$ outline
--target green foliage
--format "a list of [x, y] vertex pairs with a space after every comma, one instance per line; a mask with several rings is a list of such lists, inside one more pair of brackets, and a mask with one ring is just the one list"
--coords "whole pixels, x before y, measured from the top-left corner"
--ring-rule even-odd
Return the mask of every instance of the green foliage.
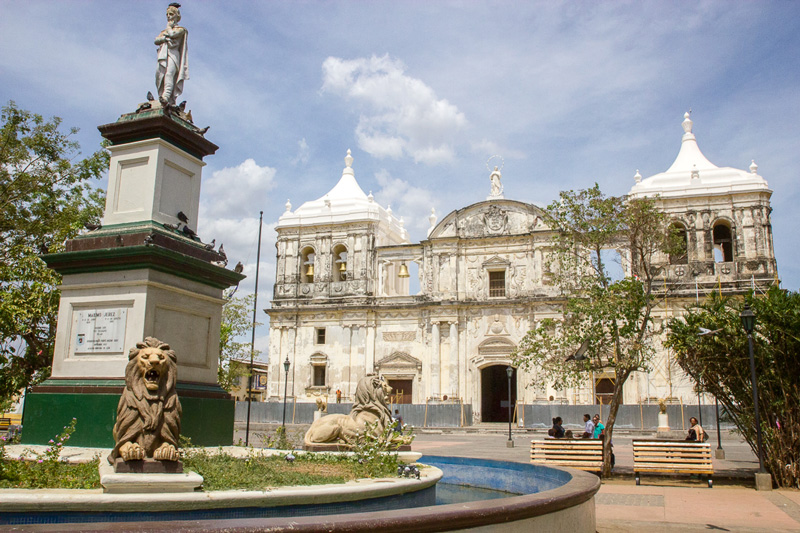
[[[753, 335], [760, 417], [765, 453], [765, 465], [780, 486], [800, 488], [800, 356], [800, 294], [772, 287], [762, 299], [748, 295], [744, 300], [721, 297], [716, 293], [681, 317], [670, 320], [666, 345], [674, 350], [677, 364], [697, 382], [700, 389], [714, 395], [725, 408], [755, 453], [757, 445], [748, 342], [739, 317], [745, 303], [749, 304], [756, 316], [756, 327]], [[702, 336], [698, 336], [701, 327], [717, 332]]]
[[[252, 311], [254, 303], [255, 293], [242, 297], [230, 297], [223, 308], [220, 341], [220, 363], [218, 369], [218, 382], [223, 389], [230, 392], [238, 385], [240, 377], [249, 375], [248, 368], [244, 365], [232, 363], [233, 359], [250, 359], [250, 342], [241, 342], [241, 340], [251, 334], [253, 323]], [[255, 350], [253, 355], [256, 359], [260, 352]], [[262, 325], [256, 321], [256, 326]]]
[[[543, 319], [522, 339], [514, 356], [515, 364], [536, 375], [539, 387], [551, 384], [558, 390], [585, 384], [594, 372], [615, 372], [616, 378], [605, 432], [610, 440], [625, 381], [634, 371], [647, 371], [655, 351], [651, 342], [654, 334], [651, 312], [660, 299], [653, 293], [656, 262], [681, 244], [669, 227], [666, 215], [659, 211], [652, 200], [605, 196], [596, 184], [590, 189], [564, 192], [546, 209], [546, 223], [554, 230], [553, 253], [546, 268], [552, 281], [564, 298], [562, 319]], [[610, 277], [605, 259], [607, 250], [616, 250], [629, 275], [616, 281]], [[606, 470], [610, 473], [610, 453], [605, 459]]]
[[366, 423], [363, 431], [357, 432], [355, 437], [347, 441], [351, 448], [353, 460], [372, 469], [379, 469], [397, 466], [397, 451], [401, 445], [410, 445], [415, 436], [411, 428], [407, 427], [400, 431], [395, 431], [397, 420], [379, 432], [379, 422]]
[[63, 251], [63, 241], [79, 234], [86, 222], [96, 222], [102, 213], [103, 192], [90, 184], [108, 168], [108, 154], [101, 149], [85, 159], [75, 160], [80, 155], [78, 143], [70, 139], [78, 130], [60, 131], [60, 118], [45, 120], [42, 116], [19, 109], [12, 101], [0, 113], [0, 289], [0, 411], [7, 407], [13, 393], [47, 378], [52, 357], [59, 297], [56, 287], [60, 282], [60, 276], [48, 268], [38, 256], [46, 250], [51, 253]]
[[294, 450], [302, 447], [303, 441], [302, 435], [296, 435], [292, 436], [287, 434], [285, 427], [281, 426], [276, 429], [276, 430], [274, 435], [264, 434], [259, 434], [258, 437], [261, 441], [261, 447], [283, 450]]
[[71, 464], [59, 458], [62, 448], [75, 430], [77, 421], [74, 417], [69, 425], [65, 426], [63, 431], [53, 439], [49, 441], [50, 446], [41, 454], [34, 454], [34, 458], [28, 459], [12, 460], [7, 457], [5, 446], [6, 442], [5, 437], [0, 437], [0, 488], [54, 488], [87, 489], [100, 488], [99, 469], [99, 457], [95, 457], [92, 461], [85, 463]]

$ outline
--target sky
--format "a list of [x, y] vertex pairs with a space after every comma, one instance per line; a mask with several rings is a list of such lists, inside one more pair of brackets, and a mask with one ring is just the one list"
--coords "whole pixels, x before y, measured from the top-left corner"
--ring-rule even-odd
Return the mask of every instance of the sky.
[[[800, 185], [800, 2], [661, 1], [458, 1], [422, 0], [263, 1], [185, 0], [180, 24], [189, 31], [189, 77], [182, 96], [198, 127], [211, 126], [205, 137], [221, 147], [205, 159], [198, 230], [204, 241], [223, 242], [230, 261], [246, 264], [240, 294], [254, 291], [259, 210], [264, 213], [258, 308], [268, 308], [275, 276], [275, 225], [289, 199], [294, 209], [325, 194], [340, 179], [347, 149], [352, 149], [356, 179], [364, 190], [403, 219], [414, 243], [426, 237], [432, 207], [440, 220], [449, 212], [484, 199], [489, 192], [488, 160], [501, 163], [505, 197], [546, 206], [563, 190], [586, 188], [597, 182], [606, 194], [626, 194], [638, 169], [644, 178], [666, 170], [679, 152], [684, 111], [691, 110], [699, 146], [711, 163], [745, 170], [753, 159], [772, 190], [774, 245], [783, 288], [800, 288], [800, 251], [792, 228], [800, 227]], [[81, 129], [76, 136], [85, 155], [97, 150], [102, 139], [96, 128], [134, 110], [155, 87], [156, 48], [152, 41], [165, 26], [166, 1], [0, 0], [0, 99]], [[260, 311], [256, 347], [265, 351], [268, 344], [268, 317]]]

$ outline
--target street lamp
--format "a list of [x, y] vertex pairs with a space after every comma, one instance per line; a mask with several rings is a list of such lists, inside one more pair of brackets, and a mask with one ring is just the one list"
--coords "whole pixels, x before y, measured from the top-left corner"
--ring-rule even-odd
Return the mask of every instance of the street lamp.
[[721, 431], [719, 417], [719, 405], [718, 398], [715, 397], [716, 424], [717, 428], [718, 445], [714, 455], [718, 459], [725, 459], [725, 452], [721, 444]]
[[290, 362], [287, 354], [286, 359], [283, 364], [285, 371], [285, 382], [284, 401], [283, 412], [282, 427], [285, 436], [285, 427], [286, 409], [288, 386], [288, 375], [290, 366]]
[[754, 358], [754, 350], [752, 334], [754, 330], [756, 318], [748, 303], [744, 307], [740, 317], [743, 327], [747, 334], [748, 338], [749, 355], [750, 363], [754, 406], [759, 465], [759, 473], [765, 473], [763, 458], [763, 445], [760, 421], [756, 374]]
[[514, 448], [514, 442], [512, 438], [512, 416], [511, 403], [512, 399], [511, 394], [511, 380], [514, 370], [512, 366], [508, 366], [506, 370], [507, 375], [508, 379], [508, 425], [509, 429], [507, 445], [508, 448]]

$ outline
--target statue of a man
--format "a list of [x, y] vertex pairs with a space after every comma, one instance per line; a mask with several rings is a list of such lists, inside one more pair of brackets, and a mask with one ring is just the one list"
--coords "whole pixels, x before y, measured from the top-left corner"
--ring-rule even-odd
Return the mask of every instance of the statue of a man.
[[167, 27], [155, 38], [155, 43], [158, 47], [158, 66], [156, 74], [156, 84], [159, 100], [163, 106], [170, 105], [176, 105], [176, 98], [182, 93], [184, 80], [189, 79], [188, 64], [188, 33], [186, 29], [177, 25], [181, 18], [178, 3], [170, 3], [166, 11]]

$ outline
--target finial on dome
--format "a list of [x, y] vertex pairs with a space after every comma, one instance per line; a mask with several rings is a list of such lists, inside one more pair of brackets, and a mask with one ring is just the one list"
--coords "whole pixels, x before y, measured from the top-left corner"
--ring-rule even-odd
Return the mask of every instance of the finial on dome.
[[642, 180], [642, 177], [639, 171], [639, 169], [637, 169], [635, 174], [634, 177], [635, 183], [639, 184]]
[[386, 211], [389, 216], [392, 216], [392, 212], [391, 205], [388, 205]]
[[347, 154], [345, 158], [346, 167], [351, 169], [353, 161], [353, 157], [351, 155], [351, 151], [352, 150], [348, 149]]
[[367, 196], [368, 202], [372, 203], [374, 201], [374, 197], [371, 190], [370, 191], [368, 197]]
[[682, 126], [686, 134], [687, 133], [692, 133], [692, 129], [693, 123], [691, 119], [690, 120], [691, 110], [688, 110], [684, 115], [684, 121], [682, 122]]
[[292, 205], [289, 199], [287, 199], [287, 201], [285, 205], [285, 208], [286, 212], [290, 212], [292, 207]]
[[401, 216], [399, 220], [399, 225], [402, 229], [404, 226], [404, 218]]
[[749, 167], [751, 173], [753, 174], [757, 174], [758, 166], [753, 159], [752, 161], [751, 159], [751, 163]]
[[437, 219], [436, 213], [435, 212], [435, 208], [432, 207], [430, 216], [428, 217], [431, 227], [435, 226]]

